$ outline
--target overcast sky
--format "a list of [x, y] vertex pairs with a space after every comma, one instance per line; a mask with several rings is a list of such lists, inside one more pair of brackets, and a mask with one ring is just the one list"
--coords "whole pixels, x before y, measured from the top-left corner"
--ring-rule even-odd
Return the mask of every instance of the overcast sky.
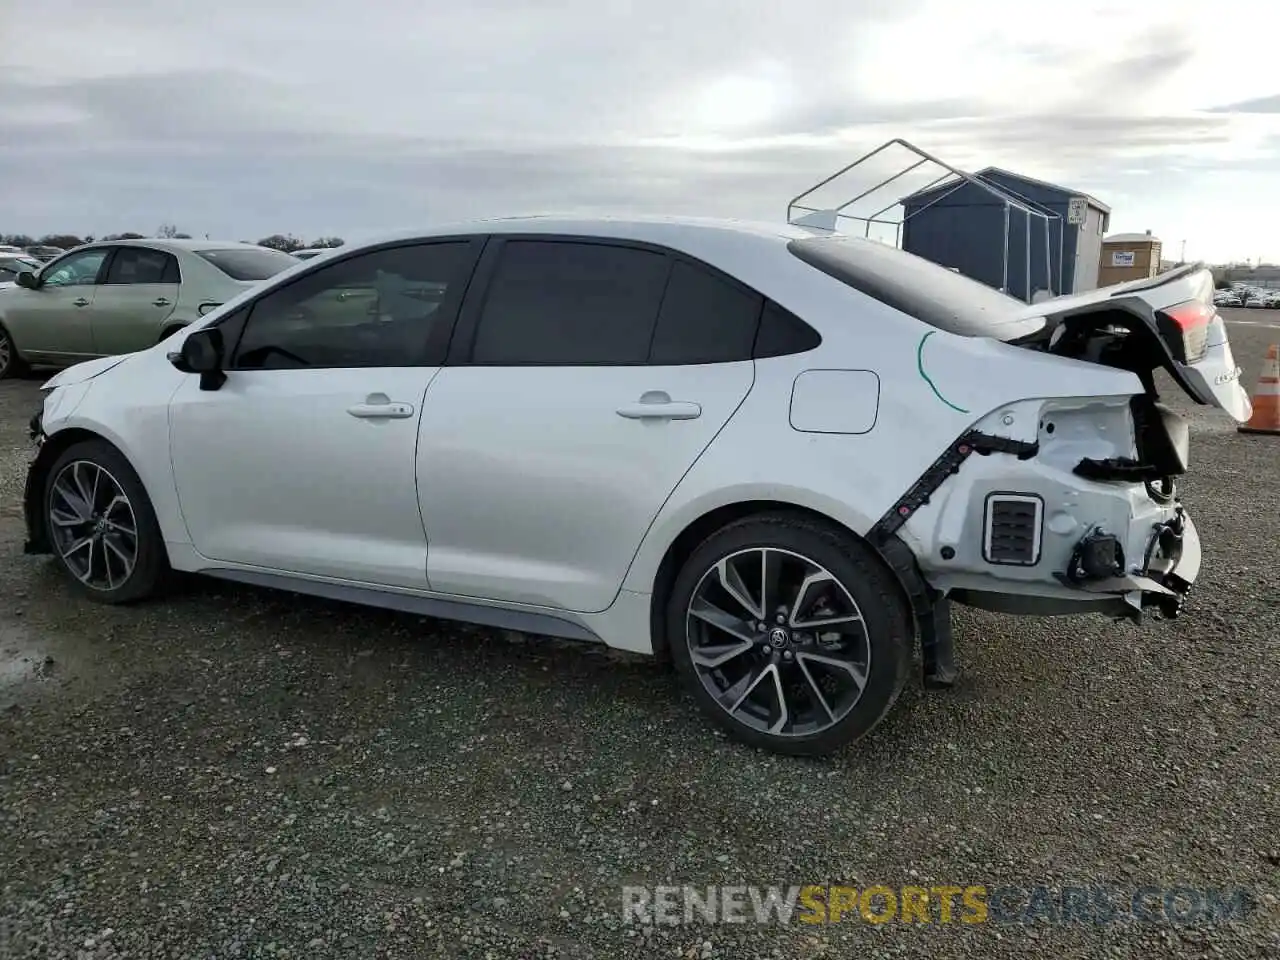
[[[953, 165], [971, 170], [992, 164], [1091, 193], [1113, 208], [1113, 231], [1152, 230], [1175, 258], [1184, 239], [1189, 259], [1280, 258], [1280, 72], [1275, 67], [1280, 8], [1257, 0], [1162, 0], [1158, 3], [916, 0], [541, 0], [366, 0], [168, 0], [0, 0], [0, 232], [152, 232], [167, 221], [194, 235], [255, 240], [272, 232], [358, 237], [443, 220], [533, 212], [678, 213], [782, 220], [790, 198], [883, 141], [900, 136]], [[835, 203], [856, 196], [917, 158], [896, 150], [817, 198]], [[943, 172], [927, 166], [868, 197], [854, 212], [866, 216]]]

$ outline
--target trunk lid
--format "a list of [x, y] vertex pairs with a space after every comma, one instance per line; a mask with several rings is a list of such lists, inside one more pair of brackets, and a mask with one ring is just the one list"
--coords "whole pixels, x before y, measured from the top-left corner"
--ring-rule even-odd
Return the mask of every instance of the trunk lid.
[[1162, 367], [1196, 402], [1217, 407], [1242, 424], [1250, 418], [1252, 411], [1248, 394], [1240, 382], [1241, 369], [1234, 359], [1225, 324], [1213, 303], [1214, 285], [1211, 271], [1202, 264], [1192, 264], [1149, 279], [1143, 279], [1029, 305], [1018, 314], [1023, 319], [1041, 318], [1046, 322], [1043, 331], [1020, 342], [1056, 354], [1128, 368], [1148, 380], [1153, 370]]

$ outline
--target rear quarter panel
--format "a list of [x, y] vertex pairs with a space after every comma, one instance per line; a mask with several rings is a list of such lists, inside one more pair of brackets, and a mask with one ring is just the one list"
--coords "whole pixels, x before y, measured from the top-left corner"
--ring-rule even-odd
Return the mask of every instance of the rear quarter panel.
[[[954, 440], [993, 410], [1022, 399], [1140, 393], [1143, 387], [1136, 376], [1086, 363], [1045, 356], [990, 340], [957, 336], [930, 327], [848, 287], [789, 256], [761, 263], [759, 289], [816, 327], [823, 336], [822, 346], [806, 354], [759, 360], [753, 392], [666, 502], [636, 555], [624, 585], [627, 590], [650, 592], [661, 559], [675, 538], [695, 520], [718, 507], [747, 500], [774, 500], [818, 511], [863, 536]], [[803, 372], [818, 369], [871, 370], [880, 378], [879, 406], [872, 430], [856, 434], [809, 433], [796, 430], [789, 421], [793, 383]]]

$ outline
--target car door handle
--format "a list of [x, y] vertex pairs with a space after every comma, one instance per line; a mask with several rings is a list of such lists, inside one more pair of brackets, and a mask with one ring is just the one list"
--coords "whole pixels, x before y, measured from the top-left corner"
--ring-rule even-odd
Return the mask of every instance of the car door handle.
[[165, 306], [169, 305], [171, 301], [164, 297], [160, 297], [152, 301], [153, 305], [159, 307]]
[[673, 401], [665, 391], [649, 391], [644, 393], [638, 402], [625, 405], [617, 409], [618, 415], [628, 419], [675, 420], [697, 419], [701, 414], [701, 405], [686, 401]]
[[414, 405], [402, 402], [392, 402], [384, 395], [371, 395], [365, 402], [351, 406], [346, 410], [351, 416], [361, 419], [402, 419], [411, 417], [414, 413]]
[[87, 306], [90, 302], [88, 299], [81, 297], [72, 302], [78, 307], [82, 307]]

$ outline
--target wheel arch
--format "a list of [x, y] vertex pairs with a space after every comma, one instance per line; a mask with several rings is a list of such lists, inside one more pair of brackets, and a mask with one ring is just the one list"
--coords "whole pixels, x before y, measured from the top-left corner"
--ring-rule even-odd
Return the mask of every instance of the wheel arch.
[[45, 440], [28, 470], [23, 499], [24, 514], [27, 530], [27, 540], [24, 552], [30, 554], [50, 554], [52, 550], [45, 521], [43, 505], [44, 491], [52, 466], [63, 452], [80, 442], [94, 441], [108, 444], [134, 471], [141, 478], [137, 467], [125, 451], [109, 437], [84, 427], [68, 427], [52, 434]]
[[680, 568], [702, 542], [726, 525], [752, 516], [770, 514], [788, 514], [819, 523], [869, 546], [884, 566], [912, 617], [912, 629], [918, 633], [922, 617], [927, 613], [931, 602], [930, 591], [909, 548], [895, 535], [878, 545], [860, 536], [846, 525], [817, 509], [784, 501], [760, 499], [742, 501], [719, 506], [704, 513], [688, 524], [669, 544], [658, 565], [650, 600], [650, 626], [654, 656], [665, 662], [670, 660], [670, 641], [665, 628], [665, 609]]
[[0, 314], [0, 331], [2, 331], [7, 335], [13, 355], [18, 361], [24, 361], [25, 359], [19, 346], [11, 325], [8, 322], [3, 314]]

